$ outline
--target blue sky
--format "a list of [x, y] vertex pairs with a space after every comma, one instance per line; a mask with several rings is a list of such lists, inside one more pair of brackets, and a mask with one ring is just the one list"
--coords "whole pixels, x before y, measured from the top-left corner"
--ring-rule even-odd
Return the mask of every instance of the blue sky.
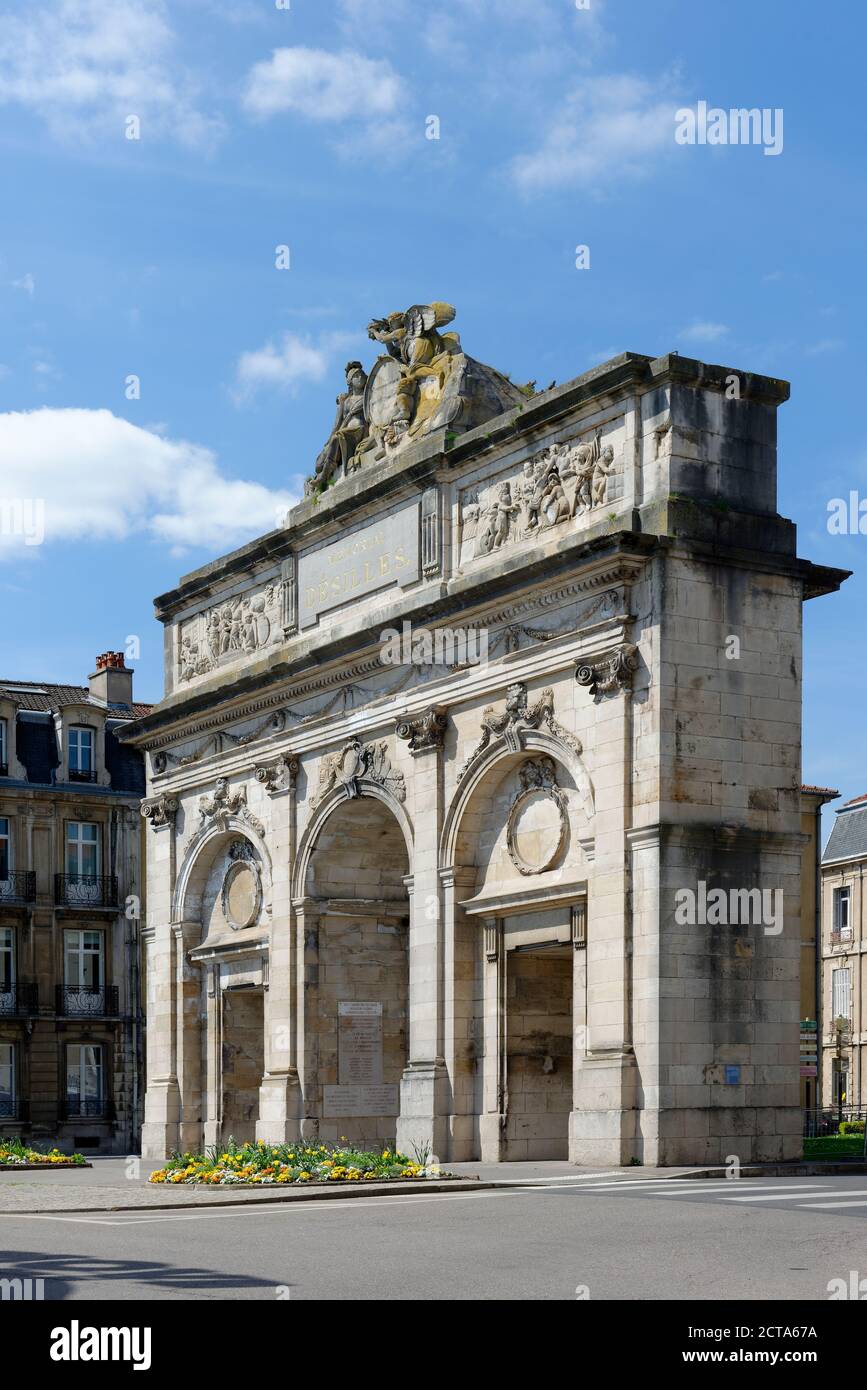
[[[564, 381], [621, 350], [685, 353], [791, 380], [792, 399], [780, 412], [779, 510], [797, 523], [802, 556], [857, 571], [840, 595], [806, 605], [804, 778], [854, 795], [867, 790], [862, 645], [865, 537], [827, 534], [828, 499], [867, 488], [867, 451], [862, 424], [865, 206], [864, 130], [851, 99], [861, 88], [866, 23], [860, 6], [789, 0], [729, 0], [725, 7], [672, 0], [502, 0], [292, 0], [288, 10], [269, 0], [44, 0], [39, 4], [0, 3], [0, 151], [4, 167], [0, 244], [0, 495], [46, 498], [45, 544], [0, 541], [4, 676], [83, 681], [96, 653], [141, 636], [137, 696], [155, 700], [161, 691], [161, 637], [150, 603], [183, 573], [273, 525], [328, 434], [347, 357], [374, 358], [365, 323], [416, 301], [450, 300], [466, 350], [522, 380]], [[674, 110], [698, 103], [783, 109], [784, 149], [775, 157], [754, 146], [678, 146]], [[289, 245], [292, 269], [275, 269], [275, 247]], [[577, 244], [590, 245], [590, 270], [575, 270]], [[429, 115], [440, 118], [440, 140], [425, 138]], [[129, 376], [140, 378], [140, 400], [125, 396]], [[126, 139], [129, 116], [139, 117], [140, 139]]]

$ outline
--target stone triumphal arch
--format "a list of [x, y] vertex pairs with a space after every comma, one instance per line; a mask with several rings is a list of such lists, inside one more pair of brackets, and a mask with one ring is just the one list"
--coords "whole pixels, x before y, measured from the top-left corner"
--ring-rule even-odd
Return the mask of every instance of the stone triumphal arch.
[[[149, 1157], [235, 1138], [392, 1140], [448, 1160], [570, 1157], [574, 1162], [659, 1164], [791, 1157], [798, 1153], [801, 603], [837, 589], [843, 575], [796, 559], [793, 526], [776, 512], [775, 411], [788, 395], [786, 383], [684, 359], [627, 354], [540, 394], [464, 354], [449, 305], [438, 302], [372, 321], [369, 335], [384, 349], [370, 371], [351, 362], [333, 429], [285, 526], [189, 575], [156, 602], [166, 633], [165, 697], [125, 735], [148, 754], [148, 1071], [144, 1145]], [[677, 914], [674, 901], [699, 886], [784, 889], [782, 931]]]

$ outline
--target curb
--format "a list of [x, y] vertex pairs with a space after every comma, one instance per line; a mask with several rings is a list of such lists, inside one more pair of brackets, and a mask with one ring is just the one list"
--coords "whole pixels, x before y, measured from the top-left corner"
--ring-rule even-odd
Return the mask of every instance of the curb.
[[0, 1164], [0, 1173], [17, 1173], [30, 1171], [73, 1172], [81, 1172], [86, 1168], [90, 1169], [93, 1165], [88, 1162], [81, 1164], [41, 1164], [35, 1163], [10, 1165]]
[[[196, 1209], [247, 1206], [328, 1199], [335, 1200], [363, 1197], [386, 1197], [399, 1193], [444, 1193], [459, 1190], [471, 1186], [474, 1191], [493, 1189], [497, 1184], [469, 1177], [460, 1177], [444, 1181], [393, 1181], [388, 1183], [336, 1186], [305, 1187], [299, 1191], [267, 1192], [260, 1197], [239, 1202], [229, 1197], [220, 1200], [200, 1201], [193, 1200], [168, 1205], [157, 1202], [132, 1205], [95, 1206], [3, 1210], [2, 1217], [9, 1219], [25, 1215], [63, 1216], [68, 1214], [87, 1213], [96, 1217], [103, 1213], [120, 1212], [157, 1211], [170, 1214]], [[242, 1192], [249, 1192], [260, 1185], [235, 1184]]]

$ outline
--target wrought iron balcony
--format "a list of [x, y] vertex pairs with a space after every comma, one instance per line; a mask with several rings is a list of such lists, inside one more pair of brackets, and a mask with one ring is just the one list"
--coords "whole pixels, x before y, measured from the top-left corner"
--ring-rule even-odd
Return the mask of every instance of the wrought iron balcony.
[[64, 1119], [90, 1118], [109, 1119], [113, 1118], [112, 1108], [109, 1101], [91, 1097], [84, 1098], [73, 1094], [67, 1094], [64, 1107]]
[[97, 780], [97, 774], [95, 770], [77, 769], [69, 768], [69, 782], [76, 782], [95, 783]]
[[0, 1016], [18, 1016], [34, 1014], [38, 1011], [38, 984], [17, 982], [4, 988], [0, 985]]
[[70, 1017], [116, 1017], [119, 1010], [119, 993], [117, 985], [108, 985], [93, 989], [81, 986], [56, 985], [56, 1012], [59, 1016]]
[[850, 926], [839, 929], [835, 929], [831, 931], [831, 945], [833, 946], [853, 941], [853, 928]]
[[36, 878], [35, 871], [7, 870], [4, 873], [0, 872], [0, 904], [28, 903], [36, 900]]
[[58, 904], [76, 907], [118, 907], [118, 891], [117, 878], [113, 876], [96, 876], [76, 874], [56, 874], [55, 879], [55, 899]]
[[0, 1119], [14, 1119], [18, 1118], [18, 1114], [17, 1097], [3, 1092], [0, 1096]]
[[0, 777], [8, 777], [8, 764], [5, 762], [0, 762]]

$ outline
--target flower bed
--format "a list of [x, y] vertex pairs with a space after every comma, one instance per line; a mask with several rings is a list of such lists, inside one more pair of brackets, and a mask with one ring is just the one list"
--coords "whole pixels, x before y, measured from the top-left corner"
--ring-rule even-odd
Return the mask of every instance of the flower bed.
[[410, 1179], [421, 1180], [444, 1175], [424, 1161], [413, 1160], [393, 1149], [361, 1150], [346, 1142], [336, 1145], [302, 1143], [273, 1145], [262, 1141], [240, 1145], [229, 1139], [228, 1144], [208, 1150], [205, 1154], [174, 1154], [165, 1167], [151, 1174], [150, 1183], [234, 1185], [242, 1184], [273, 1185], [348, 1182], [377, 1182]]
[[18, 1139], [2, 1139], [0, 1143], [0, 1168], [63, 1167], [85, 1167], [90, 1166], [82, 1155], [75, 1153], [71, 1155], [60, 1153], [55, 1146], [46, 1153], [26, 1146]]

